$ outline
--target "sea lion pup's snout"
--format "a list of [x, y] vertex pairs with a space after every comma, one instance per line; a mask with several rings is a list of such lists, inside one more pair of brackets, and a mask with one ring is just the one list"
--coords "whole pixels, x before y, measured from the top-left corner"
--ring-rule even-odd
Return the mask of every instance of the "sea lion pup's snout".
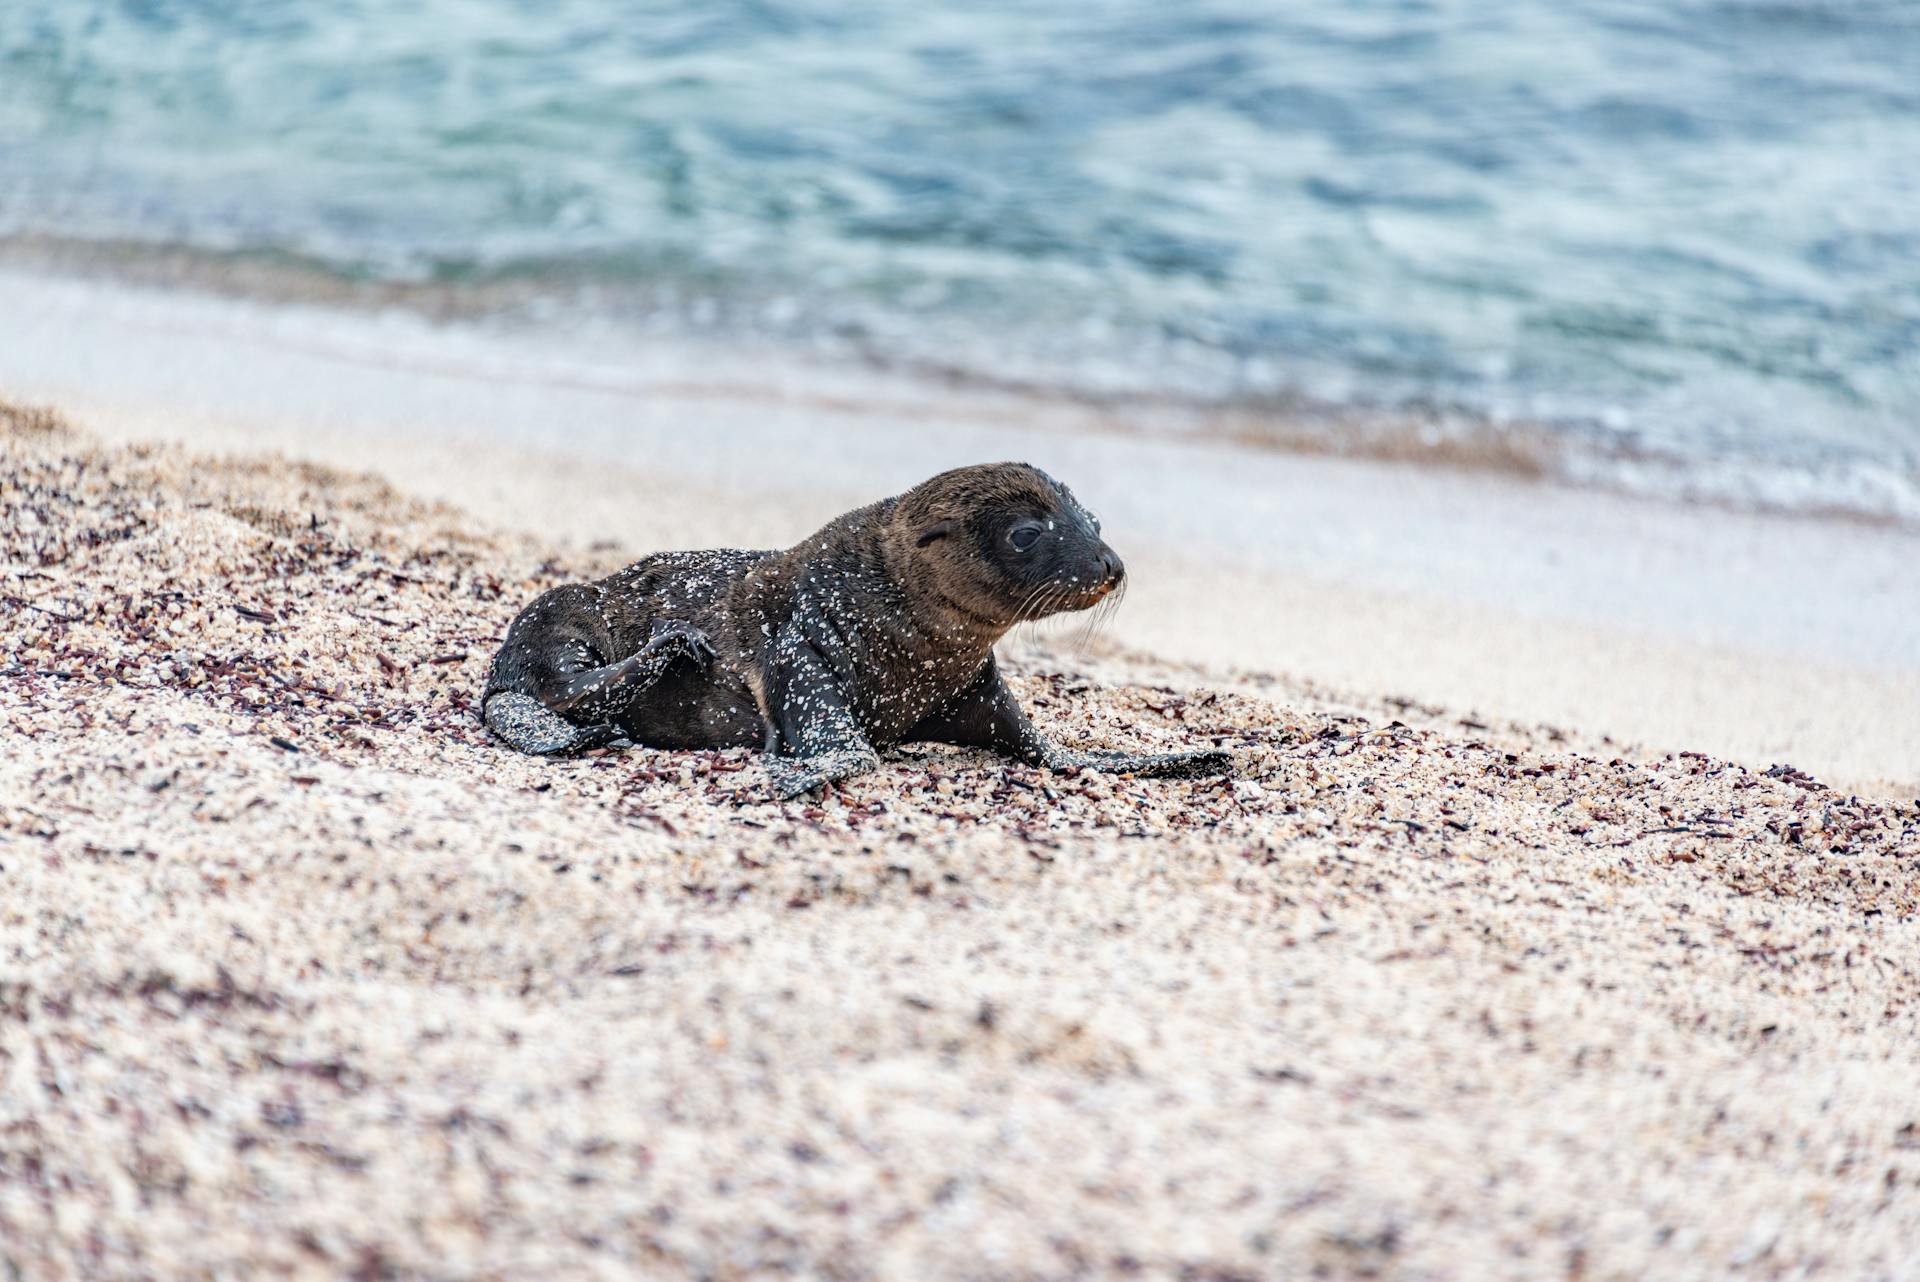
[[912, 557], [926, 573], [908, 576], [936, 586], [949, 605], [1002, 626], [1093, 606], [1124, 583], [1125, 569], [1119, 555], [1102, 539], [1100, 521], [1062, 484], [1029, 464], [1009, 462], [960, 468], [936, 476], [902, 496], [894, 516], [900, 539], [912, 544]]

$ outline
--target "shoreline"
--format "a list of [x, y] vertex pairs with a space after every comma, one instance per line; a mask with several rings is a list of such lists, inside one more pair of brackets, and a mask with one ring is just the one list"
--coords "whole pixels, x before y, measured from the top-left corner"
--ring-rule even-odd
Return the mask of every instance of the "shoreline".
[[184, 246], [0, 235], [0, 290], [83, 288], [107, 297], [128, 291], [189, 308], [213, 300], [236, 311], [300, 316], [316, 330], [364, 331], [371, 322], [428, 333], [484, 335], [502, 350], [530, 349], [527, 375], [560, 384], [632, 392], [636, 383], [619, 371], [664, 350], [675, 393], [692, 399], [743, 400], [771, 381], [776, 397], [812, 399], [829, 412], [870, 413], [934, 400], [944, 412], [986, 416], [1006, 410], [1068, 430], [1308, 457], [1408, 465], [1731, 512], [1848, 521], [1920, 533], [1920, 473], [1889, 460], [1809, 455], [1793, 463], [1725, 451], [1694, 456], [1648, 441], [1643, 433], [1582, 418], [1556, 423], [1488, 413], [1420, 395], [1402, 403], [1330, 400], [1286, 389], [1237, 396], [1056, 378], [930, 354], [883, 353], [857, 332], [787, 332], [761, 325], [748, 305], [736, 332], [682, 314], [699, 304], [670, 288], [606, 287], [584, 265], [556, 263], [550, 277], [508, 273], [467, 282], [360, 279], [341, 275], [316, 261], [257, 253], [225, 254]]
[[1229, 443], [1105, 431], [1085, 408], [767, 361], [753, 351], [712, 359], [662, 344], [623, 364], [588, 346], [577, 360], [475, 327], [436, 328], [406, 314], [351, 315], [10, 275], [11, 318], [0, 323], [0, 395], [59, 406], [108, 440], [175, 442], [234, 457], [269, 453], [378, 473], [407, 492], [454, 503], [490, 526], [621, 561], [667, 546], [786, 546], [832, 515], [962, 462], [1025, 456], [1067, 480], [1101, 512], [1134, 573], [1128, 604], [1112, 625], [1113, 642], [1174, 661], [1306, 679], [1328, 688], [1444, 708], [1456, 719], [1540, 724], [1641, 756], [1700, 750], [1762, 768], [1786, 762], [1852, 789], [1884, 796], [1920, 796], [1920, 624], [1910, 567], [1920, 563], [1920, 530], [1693, 507], [1469, 471], [1245, 449]]

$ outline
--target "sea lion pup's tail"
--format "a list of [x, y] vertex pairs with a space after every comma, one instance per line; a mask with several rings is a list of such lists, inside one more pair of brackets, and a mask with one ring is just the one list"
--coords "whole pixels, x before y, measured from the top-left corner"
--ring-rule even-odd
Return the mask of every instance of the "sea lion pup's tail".
[[520, 752], [536, 755], [565, 755], [604, 745], [619, 735], [617, 729], [610, 725], [580, 726], [568, 721], [529, 695], [509, 690], [497, 692], [485, 699], [483, 721], [496, 736]]

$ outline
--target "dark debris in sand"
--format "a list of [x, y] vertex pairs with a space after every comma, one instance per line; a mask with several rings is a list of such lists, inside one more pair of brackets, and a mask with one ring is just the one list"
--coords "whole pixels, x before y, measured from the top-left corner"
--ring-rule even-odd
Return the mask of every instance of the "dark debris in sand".
[[1238, 778], [1185, 782], [1050, 773], [946, 749], [914, 749], [813, 804], [767, 803], [750, 754], [613, 752], [552, 764], [501, 751], [474, 720], [470, 698], [513, 608], [570, 569], [367, 479], [281, 462], [219, 463], [158, 449], [104, 449], [53, 419], [0, 414], [0, 728], [0, 1261], [12, 1277], [687, 1277], [1892, 1277], [1912, 1274], [1919, 1231], [1920, 813], [1912, 803], [1840, 795], [1788, 767], [1764, 773], [1694, 755], [1630, 762], [1435, 715], [1365, 716], [1288, 681], [1212, 678], [1122, 654], [1023, 663], [1014, 675], [1033, 716], [1068, 742], [1233, 749]]

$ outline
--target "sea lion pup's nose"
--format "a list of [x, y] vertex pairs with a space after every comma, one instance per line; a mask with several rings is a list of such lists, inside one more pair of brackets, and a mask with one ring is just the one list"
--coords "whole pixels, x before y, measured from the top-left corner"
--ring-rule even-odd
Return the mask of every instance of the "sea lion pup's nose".
[[1124, 578], [1125, 572], [1124, 566], [1117, 554], [1109, 548], [1103, 550], [1101, 556], [1101, 565], [1105, 578], [1105, 582], [1109, 585], [1117, 585]]

